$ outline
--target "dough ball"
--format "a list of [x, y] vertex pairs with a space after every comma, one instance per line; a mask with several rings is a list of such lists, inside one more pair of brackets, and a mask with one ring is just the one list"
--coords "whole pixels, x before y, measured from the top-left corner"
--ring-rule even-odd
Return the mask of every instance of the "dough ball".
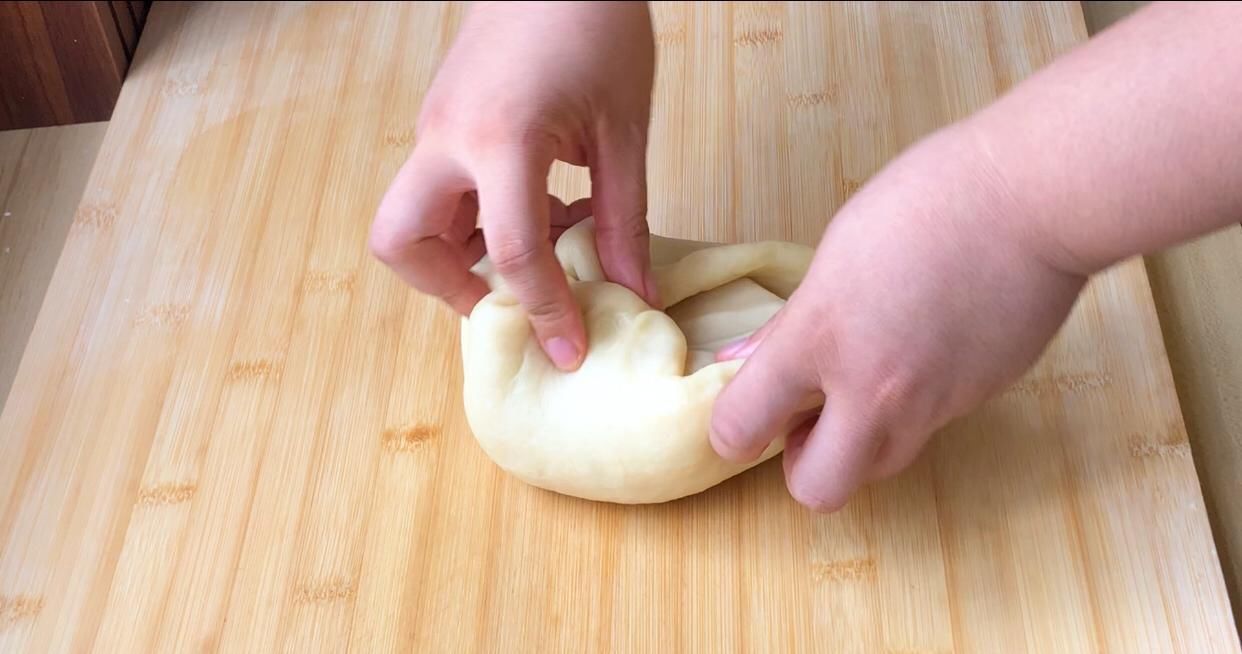
[[587, 220], [566, 231], [555, 250], [584, 314], [590, 345], [582, 367], [571, 374], [558, 371], [541, 351], [523, 311], [485, 258], [475, 269], [493, 289], [462, 323], [465, 409], [470, 426], [483, 451], [501, 468], [534, 486], [586, 499], [630, 504], [665, 502], [701, 492], [780, 453], [784, 438], [777, 439], [754, 463], [739, 465], [722, 460], [709, 445], [708, 432], [713, 401], [740, 367], [741, 361], [714, 362], [714, 351], [729, 341], [751, 334], [778, 311], [803, 278], [814, 253], [808, 246], [779, 242], [719, 245], [652, 236], [653, 271], [668, 311], [655, 311], [628, 289], [605, 281], [595, 246], [593, 221]]

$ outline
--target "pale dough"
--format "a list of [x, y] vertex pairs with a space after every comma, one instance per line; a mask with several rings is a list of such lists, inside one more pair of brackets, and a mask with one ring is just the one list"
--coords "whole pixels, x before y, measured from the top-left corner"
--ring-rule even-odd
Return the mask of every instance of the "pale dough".
[[581, 369], [571, 374], [558, 371], [539, 348], [523, 311], [484, 258], [475, 269], [493, 289], [463, 322], [464, 405], [471, 429], [486, 454], [503, 469], [532, 485], [580, 498], [621, 503], [661, 503], [703, 491], [781, 452], [784, 438], [777, 439], [754, 464], [740, 465], [723, 461], [709, 445], [708, 430], [713, 400], [742, 364], [737, 361], [714, 363], [714, 351], [725, 343], [753, 332], [781, 307], [803, 278], [814, 252], [807, 246], [781, 242], [717, 245], [652, 236], [652, 267], [668, 312], [655, 311], [628, 289], [605, 281], [594, 243], [594, 225], [589, 219], [565, 232], [555, 250], [584, 314], [590, 347]]

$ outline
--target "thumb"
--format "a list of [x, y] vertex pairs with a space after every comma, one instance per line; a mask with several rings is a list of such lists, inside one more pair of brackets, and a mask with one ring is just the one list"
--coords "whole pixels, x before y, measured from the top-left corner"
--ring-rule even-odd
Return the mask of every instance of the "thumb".
[[647, 218], [646, 151], [647, 139], [646, 128], [644, 124], [615, 130], [602, 130], [598, 136], [595, 156], [591, 164], [592, 204], [595, 211], [597, 249], [606, 278], [630, 289], [654, 307], [660, 307], [655, 281], [650, 270], [649, 228]]
[[710, 441], [713, 448], [721, 457], [734, 462], [752, 462], [806, 410], [818, 404], [816, 396], [819, 392], [814, 373], [798, 339], [782, 337], [781, 330], [774, 330], [773, 334], [764, 340], [720, 393], [714, 404], [710, 429]]

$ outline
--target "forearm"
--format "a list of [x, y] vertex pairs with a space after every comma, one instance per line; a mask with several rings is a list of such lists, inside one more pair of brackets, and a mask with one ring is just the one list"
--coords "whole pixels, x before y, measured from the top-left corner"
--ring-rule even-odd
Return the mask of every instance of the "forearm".
[[1242, 219], [1242, 47], [1237, 31], [1242, 22], [1242, 5], [1224, 3], [1153, 6], [1044, 69], [964, 124], [987, 154], [985, 158], [1015, 204], [1016, 217], [1044, 244], [1055, 265], [1080, 273], [1091, 273], [1126, 257], [1166, 247]]

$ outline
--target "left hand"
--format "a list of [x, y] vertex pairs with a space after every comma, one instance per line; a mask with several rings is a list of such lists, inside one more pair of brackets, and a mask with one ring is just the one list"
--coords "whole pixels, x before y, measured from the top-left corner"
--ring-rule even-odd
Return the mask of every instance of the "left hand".
[[[417, 124], [418, 142], [381, 201], [369, 235], [372, 252], [415, 289], [442, 299], [465, 317], [490, 288], [471, 268], [485, 253], [527, 314], [544, 352], [561, 371], [577, 370], [589, 349], [581, 313], [554, 253], [553, 243], [561, 230], [587, 214], [595, 215], [597, 246], [606, 279], [629, 288], [654, 306], [659, 304], [649, 260], [646, 176], [646, 147], [654, 69], [654, 39], [646, 3], [590, 2], [474, 2], [425, 98]], [[556, 159], [591, 169], [591, 198], [568, 206], [548, 194], [548, 172]]]

